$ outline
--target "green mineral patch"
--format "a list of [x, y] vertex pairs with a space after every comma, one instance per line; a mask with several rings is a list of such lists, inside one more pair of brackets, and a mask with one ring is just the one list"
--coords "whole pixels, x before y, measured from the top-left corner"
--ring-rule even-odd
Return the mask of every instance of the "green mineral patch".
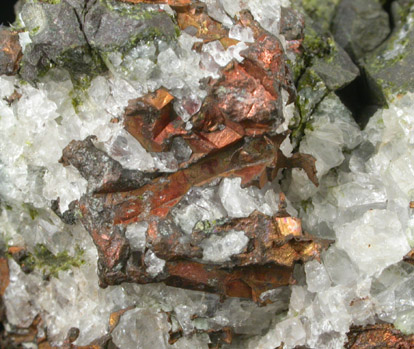
[[26, 256], [19, 261], [19, 264], [27, 271], [36, 269], [42, 272], [44, 276], [58, 277], [59, 271], [64, 271], [69, 270], [75, 267], [79, 267], [86, 262], [83, 258], [84, 250], [78, 247], [76, 247], [74, 256], [72, 256], [66, 251], [60, 252], [55, 255], [43, 244], [36, 244], [33, 253], [27, 252]]
[[308, 15], [313, 19], [325, 30], [329, 30], [330, 24], [335, 13], [336, 7], [341, 0], [302, 0], [301, 3], [303, 8]]
[[215, 228], [224, 224], [227, 221], [224, 217], [223, 219], [211, 220], [206, 220], [198, 221], [195, 225], [193, 230], [202, 232], [206, 234], [209, 234], [214, 233]]
[[33, 206], [29, 204], [25, 203], [21, 205], [29, 214], [32, 220], [34, 220], [38, 217], [39, 213], [37, 209]]
[[92, 76], [85, 74], [74, 77], [72, 77], [73, 89], [70, 93], [71, 100], [73, 108], [74, 108], [75, 112], [79, 112], [79, 107], [83, 104], [84, 100], [84, 99], [91, 84], [92, 78]]
[[103, 5], [110, 10], [115, 12], [122, 16], [127, 16], [134, 19], [139, 20], [146, 20], [151, 19], [159, 13], [153, 10], [148, 10], [148, 7], [144, 4], [140, 3], [136, 4], [131, 4], [118, 1], [110, 0], [99, 0]]
[[61, 0], [40, 0], [39, 2], [50, 4], [56, 5], [61, 3]]

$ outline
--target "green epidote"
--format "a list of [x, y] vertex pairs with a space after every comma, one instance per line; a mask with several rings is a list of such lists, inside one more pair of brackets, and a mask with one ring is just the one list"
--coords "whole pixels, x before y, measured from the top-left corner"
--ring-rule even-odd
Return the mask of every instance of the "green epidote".
[[305, 12], [316, 22], [320, 25], [323, 30], [328, 31], [330, 27], [331, 22], [336, 10], [336, 6], [339, 4], [340, 0], [301, 0], [300, 2]]
[[195, 231], [202, 232], [205, 234], [210, 234], [215, 232], [216, 227], [220, 226], [226, 223], [228, 221], [225, 219], [218, 219], [216, 220], [210, 220], [212, 221], [206, 220], [198, 221], [195, 225], [193, 230]]
[[131, 4], [118, 1], [110, 0], [100, 0], [101, 4], [111, 11], [113, 11], [122, 16], [126, 16], [138, 20], [146, 20], [151, 19], [159, 13], [158, 11], [148, 10], [145, 4], [140, 3], [136, 4]]
[[39, 214], [38, 210], [31, 205], [26, 203], [25, 202], [22, 206], [29, 214], [32, 220], [35, 220]]
[[56, 5], [61, 3], [61, 0], [40, 0], [39, 2], [47, 3], [49, 4]]
[[295, 141], [300, 139], [307, 124], [309, 119], [316, 107], [329, 92], [338, 90], [344, 87], [353, 81], [359, 74], [359, 69], [352, 61], [345, 51], [337, 44], [331, 34], [317, 26], [310, 17], [305, 15], [305, 23], [303, 46], [304, 52], [297, 60], [293, 66], [293, 70], [297, 88], [297, 98], [296, 103], [299, 114], [299, 120], [296, 120], [292, 127], [292, 137]]
[[374, 94], [375, 99], [381, 104], [385, 104], [393, 99], [395, 95], [409, 91], [414, 92], [414, 71], [412, 67], [414, 66], [414, 7], [412, 4], [411, 10], [405, 17], [405, 23], [401, 24], [394, 31], [388, 40], [370, 54], [365, 57], [362, 64], [370, 87]]
[[74, 256], [69, 255], [67, 251], [60, 252], [55, 255], [43, 244], [36, 244], [36, 245], [32, 253], [28, 252], [24, 258], [19, 261], [19, 264], [27, 271], [36, 269], [41, 271], [46, 276], [58, 277], [58, 272], [69, 270], [75, 267], [79, 267], [86, 262], [83, 258], [84, 251], [78, 247], [76, 247]]
[[303, 45], [304, 53], [297, 61], [293, 67], [295, 81], [297, 81], [308, 67], [312, 67], [313, 69], [325, 83], [330, 90], [337, 90], [344, 87], [355, 79], [359, 74], [359, 69], [352, 61], [345, 51], [339, 46], [328, 32], [323, 32], [317, 29], [313, 24], [312, 20], [308, 17], [304, 32], [304, 38]]
[[317, 106], [329, 92], [329, 91], [326, 85], [319, 75], [310, 66], [301, 77], [297, 85], [298, 95], [297, 93], [296, 105], [300, 115], [300, 119], [292, 133], [292, 139], [296, 140], [301, 138], [305, 128], [308, 123], [310, 117]]
[[79, 107], [82, 105], [87, 94], [87, 91], [91, 85], [92, 77], [91, 75], [84, 74], [72, 78], [73, 89], [70, 93], [71, 100], [73, 108], [74, 108], [75, 112], [79, 112]]

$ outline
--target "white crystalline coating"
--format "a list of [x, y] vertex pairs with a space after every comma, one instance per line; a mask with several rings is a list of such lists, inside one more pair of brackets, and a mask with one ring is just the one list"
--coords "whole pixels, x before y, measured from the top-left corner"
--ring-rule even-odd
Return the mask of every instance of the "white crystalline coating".
[[165, 260], [158, 258], [155, 254], [155, 253], [150, 250], [148, 250], [145, 255], [144, 260], [146, 267], [146, 271], [153, 277], [157, 276], [160, 273], [164, 270], [165, 264]]
[[144, 222], [137, 222], [128, 225], [125, 232], [125, 237], [129, 240], [130, 248], [135, 251], [144, 251], [145, 247], [146, 239], [146, 232], [148, 228], [148, 223]]
[[304, 344], [306, 339], [306, 333], [302, 323], [299, 318], [292, 318], [279, 322], [264, 336], [258, 340], [255, 338], [250, 341], [248, 348], [251, 349], [261, 348], [262, 349], [273, 349], [279, 346], [283, 343], [288, 348], [293, 348]]
[[[59, 197], [59, 203], [61, 211], [63, 212], [67, 210], [70, 203], [75, 200], [79, 199], [87, 190], [87, 182], [73, 166], [64, 167], [57, 163], [56, 165], [50, 166], [44, 175], [44, 180], [48, 185], [44, 187], [42, 193], [45, 198], [51, 201]], [[67, 191], [64, 192], [58, 189], [61, 184], [62, 186], [62, 182], [68, 183], [70, 186]]]
[[175, 100], [173, 105], [174, 109], [184, 122], [186, 122], [190, 120], [191, 116], [195, 114], [200, 110], [202, 103], [202, 99], [198, 96], [194, 94], [189, 94], [191, 95], [184, 96], [183, 98]]
[[[307, 286], [293, 291], [289, 315], [295, 317], [299, 314], [306, 331], [306, 345], [313, 347], [343, 348], [350, 324], [367, 324], [377, 316], [384, 321], [393, 322], [402, 329], [408, 331], [412, 330], [411, 321], [414, 308], [414, 269], [406, 264], [397, 264], [410, 249], [413, 242], [413, 215], [408, 204], [413, 200], [412, 173], [412, 129], [414, 110], [414, 95], [409, 93], [391, 103], [389, 109], [378, 111], [370, 120], [364, 131], [360, 132], [353, 122], [347, 121], [347, 115], [342, 108], [334, 108], [335, 97], [322, 102], [313, 122], [300, 146], [301, 151], [306, 150], [315, 156], [320, 163], [317, 167], [322, 172], [318, 189], [307, 185], [308, 181], [298, 170], [292, 173], [287, 194], [298, 206], [303, 225], [308, 230], [321, 236], [335, 239], [336, 243], [322, 255], [323, 266], [332, 284], [327, 281], [326, 274], [317, 272], [320, 267], [315, 260], [305, 265]], [[339, 158], [333, 155], [333, 148], [339, 154]]]
[[232, 59], [233, 58], [231, 54], [226, 50], [225, 50], [223, 46], [219, 40], [217, 40], [205, 44], [203, 45], [202, 52], [209, 54], [219, 66], [223, 67], [227, 65]]
[[216, 263], [222, 262], [229, 261], [232, 255], [241, 253], [246, 247], [249, 240], [249, 238], [245, 235], [243, 231], [228, 231], [224, 236], [219, 236], [214, 234], [203, 240], [200, 245], [203, 249], [203, 260]]
[[1, 76], [0, 79], [0, 96], [2, 100], [1, 102], [2, 104], [2, 108], [6, 108], [6, 103], [3, 99], [8, 97], [13, 93], [14, 89], [15, 78], [11, 76]]
[[[313, 155], [316, 159], [317, 177], [320, 179], [325, 175], [333, 168], [340, 165], [345, 159], [343, 152], [344, 149], [353, 149], [362, 141], [361, 132], [352, 117], [351, 113], [343, 106], [338, 97], [334, 95], [330, 95], [320, 103], [314, 114], [314, 121], [311, 122], [309, 128], [305, 130], [305, 135], [302, 140], [299, 149], [303, 153]], [[317, 189], [310, 181], [302, 170], [293, 169], [292, 174], [293, 179], [289, 189], [291, 197], [295, 200], [306, 200], [315, 194]]]
[[219, 0], [224, 9], [228, 14], [231, 18], [234, 18], [238, 12], [239, 13], [242, 9], [243, 8], [241, 2], [242, 1], [236, 0], [237, 1], [225, 0]]
[[305, 270], [308, 289], [311, 292], [317, 292], [322, 291], [328, 289], [331, 285], [331, 281], [329, 276], [323, 264], [319, 262], [314, 260], [306, 263], [305, 266]]
[[381, 272], [384, 268], [401, 260], [404, 255], [409, 252], [410, 248], [400, 222], [396, 213], [386, 210], [369, 210], [359, 219], [341, 226], [336, 229], [338, 241], [337, 246], [347, 252], [353, 261], [361, 270], [369, 275]]

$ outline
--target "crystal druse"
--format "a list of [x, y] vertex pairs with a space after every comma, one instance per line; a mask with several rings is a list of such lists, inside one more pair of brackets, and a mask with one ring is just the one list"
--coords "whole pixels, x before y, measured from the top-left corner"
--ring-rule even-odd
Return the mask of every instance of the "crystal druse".
[[[16, 23], [0, 29], [0, 315], [0, 347], [10, 348], [260, 348], [352, 348], [414, 346], [414, 210], [414, 83], [412, 42], [414, 14], [414, 1], [302, 0], [20, 0], [16, 6]], [[353, 90], [364, 88], [366, 108], [354, 105]]]

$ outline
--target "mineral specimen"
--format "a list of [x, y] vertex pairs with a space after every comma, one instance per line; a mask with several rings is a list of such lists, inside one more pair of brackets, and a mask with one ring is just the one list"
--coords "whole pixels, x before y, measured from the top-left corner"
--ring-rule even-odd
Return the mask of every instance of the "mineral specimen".
[[[411, 56], [412, 0], [377, 1], [329, 0], [153, 0], [19, 0], [16, 23], [0, 29], [0, 347], [125, 348], [322, 348], [411, 347], [414, 328], [413, 204], [413, 106]], [[366, 126], [361, 130], [357, 112], [371, 102], [378, 112], [366, 116]], [[361, 90], [368, 100], [352, 99]]]

